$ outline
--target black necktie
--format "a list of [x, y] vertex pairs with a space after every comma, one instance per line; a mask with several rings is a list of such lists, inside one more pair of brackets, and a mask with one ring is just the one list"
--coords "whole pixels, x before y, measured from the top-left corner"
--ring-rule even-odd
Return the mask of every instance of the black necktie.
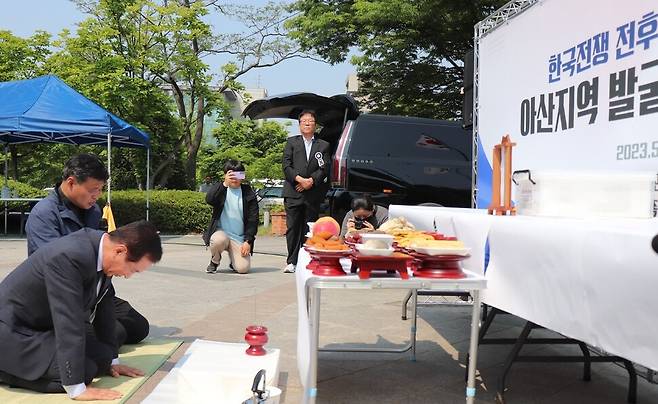
[[98, 292], [97, 295], [97, 299], [100, 298], [103, 289], [105, 278], [104, 273], [101, 269], [101, 271], [97, 271], [96, 282], [96, 287]]
[[97, 295], [94, 306], [90, 315], [90, 322], [94, 322], [97, 307], [101, 300], [103, 295], [102, 294], [104, 283], [104, 273], [102, 270], [96, 272], [96, 278], [95, 287], [97, 291]]

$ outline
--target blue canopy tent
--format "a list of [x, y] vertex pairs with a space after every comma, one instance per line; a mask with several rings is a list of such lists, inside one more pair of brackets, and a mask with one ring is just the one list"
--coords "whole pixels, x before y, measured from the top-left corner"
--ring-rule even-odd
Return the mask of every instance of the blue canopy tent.
[[[107, 145], [108, 153], [107, 169], [111, 175], [111, 146], [124, 147], [139, 147], [147, 149], [147, 208], [146, 215], [147, 221], [149, 214], [150, 151], [148, 135], [107, 111], [79, 93], [54, 75], [46, 75], [38, 78], [0, 83], [0, 142], [5, 143], [5, 155], [9, 144], [16, 144], [42, 142], [71, 144], [76, 145]], [[108, 182], [108, 203], [111, 199], [111, 176]], [[7, 176], [7, 158], [5, 158], [5, 180]]]

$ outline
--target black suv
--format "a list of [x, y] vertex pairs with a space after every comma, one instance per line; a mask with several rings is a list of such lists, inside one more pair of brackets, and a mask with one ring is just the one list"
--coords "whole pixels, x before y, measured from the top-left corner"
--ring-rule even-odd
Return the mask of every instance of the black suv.
[[454, 207], [471, 207], [472, 167], [472, 139], [470, 131], [463, 129], [460, 122], [445, 121], [421, 118], [370, 114], [359, 114], [355, 104], [350, 96], [338, 95], [330, 98], [308, 93], [296, 93], [271, 97], [253, 102], [247, 106], [243, 114], [253, 119], [270, 118], [287, 118], [296, 119], [302, 109], [314, 109], [317, 114], [317, 120], [322, 129], [317, 135], [332, 144], [333, 158], [331, 173], [332, 188], [327, 195], [324, 211], [341, 222], [355, 196], [364, 193], [370, 193], [376, 203], [385, 206], [392, 204], [414, 205], [424, 203], [432, 203]]

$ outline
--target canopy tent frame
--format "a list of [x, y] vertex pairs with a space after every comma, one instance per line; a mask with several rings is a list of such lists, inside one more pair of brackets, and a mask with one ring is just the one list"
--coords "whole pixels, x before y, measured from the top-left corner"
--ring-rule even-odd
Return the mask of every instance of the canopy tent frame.
[[[107, 144], [107, 168], [108, 172], [107, 189], [107, 203], [111, 203], [111, 154], [112, 136], [109, 132], [103, 142], [95, 143], [86, 143], [83, 145], [97, 146], [95, 145]], [[79, 144], [66, 142], [50, 141], [46, 142], [38, 141], [25, 141], [23, 142], [4, 142], [4, 184], [8, 185], [8, 167], [9, 153], [8, 148], [10, 144], [48, 143], [53, 143], [66, 144], [80, 146]], [[146, 198], [146, 220], [149, 221], [150, 199], [150, 146], [145, 149], [147, 154], [146, 173], [146, 182], [145, 186]]]
[[8, 148], [10, 144], [47, 143], [56, 143], [74, 145], [107, 145], [107, 166], [109, 177], [107, 183], [107, 202], [111, 203], [111, 147], [144, 147], [147, 153], [146, 182], [146, 220], [149, 220], [150, 196], [150, 145], [149, 136], [96, 104], [82, 95], [55, 76], [48, 75], [32, 79], [0, 83], [0, 143], [4, 143], [5, 163], [5, 185], [8, 179]]

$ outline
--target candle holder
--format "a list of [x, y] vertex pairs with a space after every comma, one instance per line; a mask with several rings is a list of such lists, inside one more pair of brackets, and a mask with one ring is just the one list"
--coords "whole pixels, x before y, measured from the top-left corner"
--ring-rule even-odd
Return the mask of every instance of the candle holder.
[[246, 354], [253, 356], [262, 356], [266, 354], [266, 351], [263, 347], [268, 341], [267, 333], [268, 329], [264, 326], [251, 325], [246, 327], [246, 333], [244, 337], [245, 340], [249, 346], [246, 350]]
[[[511, 141], [509, 135], [504, 135], [500, 144], [494, 145], [493, 158], [492, 189], [491, 203], [488, 208], [488, 214], [493, 215], [516, 215], [516, 209], [512, 204], [511, 195], [512, 159], [512, 149], [516, 144]], [[503, 188], [503, 201], [501, 201], [501, 180]], [[501, 165], [504, 165], [504, 176], [501, 172]]]

